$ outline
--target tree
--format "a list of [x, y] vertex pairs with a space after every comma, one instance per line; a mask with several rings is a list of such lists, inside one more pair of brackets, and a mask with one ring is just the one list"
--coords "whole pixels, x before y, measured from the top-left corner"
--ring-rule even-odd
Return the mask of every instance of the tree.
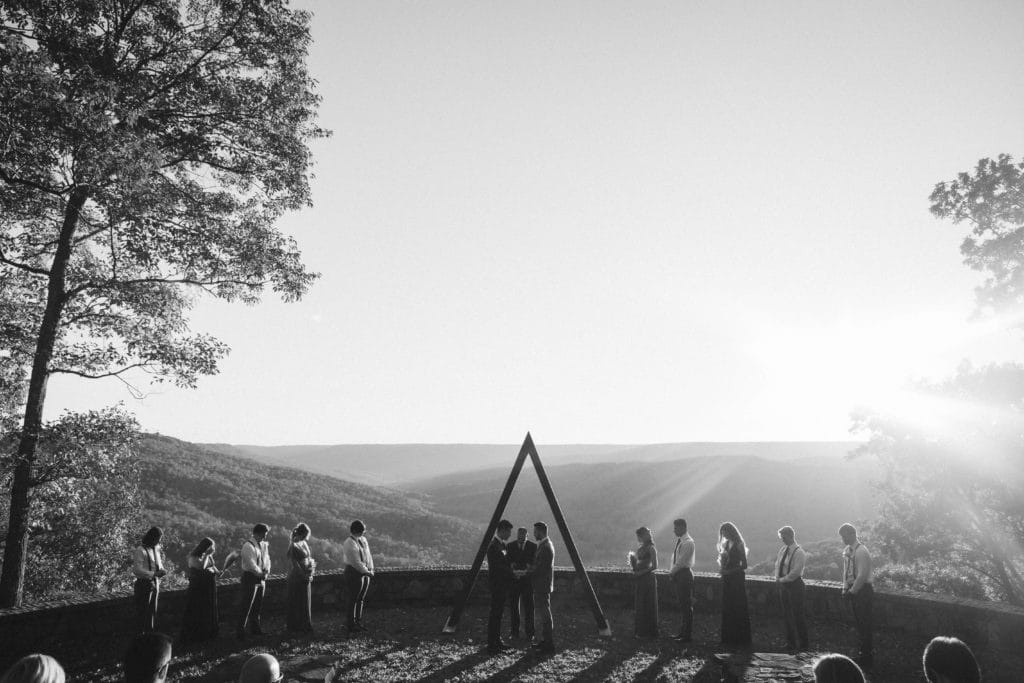
[[930, 197], [932, 213], [938, 218], [949, 219], [955, 224], [966, 222], [972, 226], [970, 234], [966, 236], [961, 246], [965, 264], [973, 269], [987, 274], [987, 279], [976, 291], [981, 309], [999, 311], [1024, 303], [1024, 162], [1014, 164], [1011, 156], [1004, 154], [993, 160], [986, 157], [978, 161], [973, 173], [963, 172], [955, 180], [937, 183]]
[[12, 364], [20, 366], [26, 380], [11, 488], [10, 512], [0, 582], [0, 607], [21, 604], [31, 509], [31, 488], [42, 430], [47, 380], [55, 372], [90, 378], [118, 377], [134, 367], [150, 372], [154, 379], [193, 387], [199, 376], [213, 373], [227, 348], [212, 336], [190, 333], [186, 316], [197, 295], [204, 292], [227, 301], [257, 302], [268, 287], [290, 301], [302, 296], [316, 276], [305, 269], [295, 242], [274, 228], [279, 215], [309, 205], [310, 140], [327, 134], [314, 125], [318, 99], [306, 65], [309, 14], [289, 9], [285, 0], [125, 0], [0, 0], [0, 283], [25, 289], [23, 318], [4, 334]]
[[954, 377], [938, 383], [919, 383], [916, 387], [913, 409], [866, 412], [855, 416], [855, 429], [869, 433], [870, 439], [857, 453], [877, 456], [885, 467], [887, 477], [880, 485], [883, 501], [878, 520], [873, 525], [871, 538], [885, 560], [894, 564], [917, 566], [918, 575], [931, 574], [934, 588], [974, 597], [980, 592], [1015, 605], [1024, 605], [1024, 476], [1020, 467], [1021, 449], [1024, 444], [1024, 365], [1008, 364], [975, 368], [965, 362]]
[[[32, 481], [33, 503], [29, 525], [29, 559], [34, 572], [26, 576], [26, 593], [38, 596], [71, 591], [84, 592], [127, 587], [128, 581], [124, 567], [112, 561], [111, 548], [131, 548], [131, 540], [139, 534], [141, 503], [137, 462], [133, 451], [137, 435], [136, 421], [120, 407], [81, 413], [66, 413], [46, 426], [41, 433]], [[0, 459], [0, 481], [8, 484], [15, 465], [15, 457]]]

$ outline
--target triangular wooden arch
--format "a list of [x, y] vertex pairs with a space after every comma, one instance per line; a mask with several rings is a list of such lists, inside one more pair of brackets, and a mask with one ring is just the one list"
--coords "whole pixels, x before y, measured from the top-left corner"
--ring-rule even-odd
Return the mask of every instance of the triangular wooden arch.
[[509, 476], [465, 582], [461, 593], [457, 599], [452, 612], [443, 629], [443, 633], [453, 633], [471, 594], [486, 554], [487, 548], [496, 530], [526, 459], [529, 455], [577, 574], [583, 584], [601, 636], [611, 636], [611, 631], [588, 575], [583, 565], [573, 539], [539, 457], [531, 436], [528, 432]]

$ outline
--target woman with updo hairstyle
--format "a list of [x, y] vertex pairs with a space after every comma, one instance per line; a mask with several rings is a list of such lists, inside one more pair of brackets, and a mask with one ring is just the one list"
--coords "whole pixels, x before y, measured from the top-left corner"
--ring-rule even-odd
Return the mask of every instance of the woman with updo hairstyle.
[[658, 566], [657, 553], [649, 527], [639, 527], [635, 533], [639, 547], [628, 555], [634, 578], [635, 637], [639, 639], [650, 639], [657, 638], [659, 634], [658, 622], [659, 618], [656, 576], [654, 572]]
[[213, 555], [216, 549], [215, 543], [212, 538], [206, 537], [201, 540], [189, 554], [187, 560], [188, 586], [182, 624], [181, 639], [183, 643], [200, 643], [216, 638], [219, 632], [219, 619], [216, 578], [221, 573], [216, 566]]
[[724, 522], [720, 528], [720, 537], [718, 545], [720, 572], [722, 579], [722, 603], [721, 644], [748, 647], [751, 643], [751, 630], [745, 582], [745, 571], [747, 567], [747, 550], [742, 537], [736, 526], [730, 522]]
[[287, 629], [292, 632], [301, 632], [308, 633], [313, 631], [311, 620], [311, 584], [315, 568], [315, 564], [308, 543], [310, 528], [304, 523], [300, 523], [292, 530], [291, 541], [286, 555], [291, 562], [287, 580], [288, 592]]
[[31, 654], [17, 661], [0, 679], [0, 683], [65, 683], [65, 673], [62, 667], [53, 657], [43, 654]]

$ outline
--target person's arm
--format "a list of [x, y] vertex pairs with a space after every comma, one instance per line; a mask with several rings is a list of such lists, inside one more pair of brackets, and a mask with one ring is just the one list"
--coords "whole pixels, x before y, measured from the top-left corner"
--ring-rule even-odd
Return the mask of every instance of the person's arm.
[[793, 554], [793, 560], [790, 566], [790, 571], [784, 576], [779, 578], [779, 583], [789, 583], [801, 578], [805, 563], [806, 556], [803, 548], [797, 548]]
[[256, 550], [253, 543], [246, 541], [242, 547], [239, 556], [239, 562], [240, 568], [243, 572], [247, 572], [258, 575], [262, 574], [262, 569], [256, 564]]
[[857, 574], [854, 579], [853, 585], [850, 588], [849, 592], [856, 595], [868, 580], [871, 574], [871, 559], [867, 550], [863, 546], [859, 546], [855, 552], [856, 556], [856, 566]]
[[138, 547], [133, 550], [133, 557], [132, 572], [137, 578], [152, 579], [155, 577], [155, 571], [149, 570], [149, 561], [147, 557], [146, 550], [142, 547]]
[[261, 567], [263, 579], [269, 577], [271, 566], [271, 559], [269, 551], [269, 543], [265, 542], [261, 542], [262, 558], [265, 564], [265, 567]]
[[364, 536], [363, 545], [366, 560], [365, 563], [368, 569], [368, 574], [373, 575], [375, 571], [373, 558], [371, 553], [367, 542]]

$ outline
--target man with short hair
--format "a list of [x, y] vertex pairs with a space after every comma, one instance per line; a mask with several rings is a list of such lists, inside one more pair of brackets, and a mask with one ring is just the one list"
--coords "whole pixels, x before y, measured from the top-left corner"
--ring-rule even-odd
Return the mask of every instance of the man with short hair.
[[872, 611], [873, 593], [871, 556], [866, 547], [858, 540], [856, 528], [852, 524], [846, 523], [839, 528], [839, 534], [845, 545], [843, 553], [844, 562], [842, 595], [851, 605], [859, 641], [859, 654], [857, 661], [862, 667], [870, 668], [873, 664], [872, 623]]
[[237, 683], [278, 683], [284, 680], [278, 660], [274, 656], [267, 653], [263, 653], [252, 656], [244, 663]]
[[166, 679], [172, 654], [172, 646], [171, 639], [162, 633], [154, 632], [147, 632], [136, 637], [131, 643], [125, 654], [123, 663], [125, 683], [163, 683]]
[[498, 523], [495, 535], [492, 539], [486, 551], [490, 592], [490, 607], [488, 625], [488, 637], [487, 652], [496, 655], [509, 646], [500, 639], [500, 626], [505, 602], [514, 579], [514, 575], [505, 544], [510, 537], [513, 526], [508, 520], [502, 519]]
[[265, 582], [270, 573], [270, 560], [269, 545], [266, 540], [270, 529], [265, 523], [257, 523], [252, 530], [252, 538], [245, 541], [239, 554], [239, 561], [242, 572], [240, 582], [243, 599], [243, 608], [237, 626], [237, 638], [245, 639], [247, 623], [252, 625], [251, 634], [262, 635], [261, 622], [261, 610], [265, 589]]
[[556, 650], [553, 641], [553, 617], [551, 609], [551, 596], [554, 587], [553, 578], [554, 550], [552, 542], [548, 536], [548, 528], [544, 522], [537, 522], [534, 526], [534, 536], [537, 542], [537, 549], [533, 565], [530, 571], [536, 609], [539, 613], [541, 624], [541, 640], [533, 646], [543, 653], [552, 653]]
[[682, 614], [682, 621], [679, 633], [672, 639], [683, 643], [692, 642], [693, 602], [694, 578], [692, 570], [695, 559], [695, 542], [688, 533], [686, 519], [680, 518], [673, 521], [673, 527], [677, 540], [674, 550], [669, 575], [676, 592]]
[[795, 542], [795, 530], [788, 525], [778, 529], [778, 535], [784, 544], [779, 550], [775, 565], [775, 575], [779, 588], [779, 593], [784, 617], [788, 649], [806, 651], [808, 647], [808, 635], [804, 609], [804, 583], [802, 579], [806, 558], [804, 550]]
[[364, 632], [368, 630], [362, 623], [363, 606], [371, 579], [374, 575], [374, 565], [365, 534], [366, 527], [362, 521], [357, 519], [350, 524], [350, 536], [343, 542], [344, 576], [348, 598], [347, 625], [349, 635], [358, 632]]
[[506, 546], [509, 558], [515, 576], [510, 592], [511, 634], [512, 638], [519, 638], [521, 614], [526, 638], [532, 640], [535, 632], [534, 615], [534, 598], [531, 579], [528, 573], [529, 567], [533, 563], [537, 548], [536, 544], [527, 538], [528, 529], [520, 526], [517, 530], [517, 539]]

